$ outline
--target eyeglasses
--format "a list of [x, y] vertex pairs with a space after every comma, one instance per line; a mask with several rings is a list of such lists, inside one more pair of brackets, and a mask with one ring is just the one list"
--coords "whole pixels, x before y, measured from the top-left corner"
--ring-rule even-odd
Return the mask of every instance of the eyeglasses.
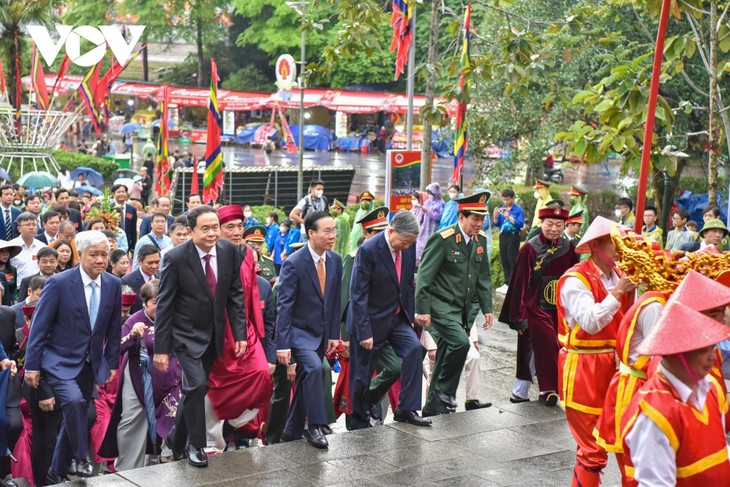
[[337, 229], [329, 229], [325, 230], [321, 230], [318, 232], [320, 232], [327, 236], [336, 236], [338, 233]]
[[27, 222], [17, 225], [20, 227], [33, 227], [37, 226], [37, 222]]

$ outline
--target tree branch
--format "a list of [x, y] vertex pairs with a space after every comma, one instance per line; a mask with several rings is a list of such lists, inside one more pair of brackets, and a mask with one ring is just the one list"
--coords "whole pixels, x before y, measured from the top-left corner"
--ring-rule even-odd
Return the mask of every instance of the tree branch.
[[719, 31], [719, 29], [722, 24], [723, 21], [725, 16], [730, 8], [730, 3], [728, 3], [722, 13], [718, 21], [717, 30], [718, 33]]
[[486, 8], [500, 13], [504, 15], [508, 18], [513, 17], [527, 23], [529, 28], [529, 24], [545, 25], [562, 24], [566, 24], [565, 20], [560, 20], [552, 21], [548, 20], [532, 19], [515, 13], [488, 3], [484, 0], [474, 0], [474, 2]]
[[700, 54], [703, 63], [707, 72], [711, 74], [711, 70], [709, 62], [707, 53], [704, 51], [702, 39], [699, 34], [698, 27], [694, 18], [689, 14], [685, 12], [685, 16], [689, 23], [695, 37], [697, 44], [698, 51]]
[[709, 15], [710, 13], [709, 11], [705, 11], [697, 8], [689, 4], [683, 0], [679, 0], [679, 2], [690, 10], [692, 10], [703, 15]]

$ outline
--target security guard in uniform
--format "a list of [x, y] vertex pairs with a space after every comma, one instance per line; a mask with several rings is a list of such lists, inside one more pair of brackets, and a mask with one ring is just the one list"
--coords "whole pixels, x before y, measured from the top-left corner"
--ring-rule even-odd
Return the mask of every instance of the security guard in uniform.
[[422, 411], [424, 417], [453, 412], [456, 408], [455, 395], [470, 346], [469, 332], [479, 310], [483, 312], [485, 319], [484, 329], [490, 328], [493, 322], [490, 264], [486, 247], [486, 235], [481, 229], [487, 214], [486, 202], [490, 195], [487, 191], [456, 199], [458, 206], [458, 223], [431, 235], [424, 250], [417, 276], [415, 302], [416, 321], [420, 326], [427, 327], [438, 346], [428, 396]]
[[[371, 418], [382, 421], [384, 417], [380, 402], [392, 385], [396, 383], [400, 377], [401, 369], [401, 360], [396, 354], [391, 345], [387, 343], [383, 347], [378, 358], [377, 369], [378, 373], [372, 380], [369, 387], [370, 399], [369, 407]], [[350, 336], [346, 326], [346, 322], [349, 299], [350, 284], [354, 260], [357, 253], [357, 248], [343, 257], [343, 263], [341, 301], [342, 316], [341, 323], [341, 340], [349, 347]], [[376, 235], [387, 228], [389, 211], [388, 207], [383, 206], [374, 209], [355, 222], [361, 225], [364, 241]], [[351, 429], [348, 415], [346, 419], [346, 428]]]
[[243, 239], [255, 249], [259, 255], [258, 266], [261, 268], [262, 272], [261, 276], [268, 281], [271, 282], [277, 278], [275, 267], [272, 258], [263, 255], [263, 244], [265, 240], [266, 232], [266, 228], [262, 226], [253, 226], [244, 230]]

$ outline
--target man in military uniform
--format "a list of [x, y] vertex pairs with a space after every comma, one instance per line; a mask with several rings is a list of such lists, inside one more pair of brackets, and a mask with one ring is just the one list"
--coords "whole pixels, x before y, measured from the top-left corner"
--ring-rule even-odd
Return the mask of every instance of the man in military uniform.
[[351, 251], [356, 250], [359, 245], [358, 242], [363, 233], [361, 225], [356, 223], [362, 218], [373, 210], [374, 195], [368, 191], [363, 191], [360, 195], [360, 206], [357, 211], [354, 218], [355, 222], [349, 234], [349, 250]]
[[[536, 179], [533, 187], [534, 191], [534, 196], [536, 200], [535, 208], [531, 225], [528, 229], [526, 240], [529, 240], [541, 232], [541, 222], [539, 215], [540, 210], [550, 204], [554, 201], [550, 193], [550, 182], [544, 180]], [[562, 200], [559, 206], [563, 206]]]
[[[369, 411], [372, 419], [381, 421], [385, 418], [379, 403], [391, 387], [400, 378], [401, 362], [390, 344], [386, 343], [383, 347], [378, 358], [377, 366], [378, 374], [372, 380], [369, 387], [370, 399]], [[347, 314], [350, 296], [350, 287], [353, 265], [357, 250], [356, 249], [343, 257], [343, 276], [341, 292], [341, 307], [342, 311], [341, 328], [341, 339], [349, 350], [350, 344], [350, 337], [346, 324]], [[368, 213], [356, 222], [362, 227], [363, 242], [375, 236], [387, 228], [389, 211], [388, 207], [383, 206], [375, 209]], [[347, 429], [351, 429], [349, 414], [346, 420]], [[337, 381], [346, 379], [341, 376]]]
[[337, 235], [333, 250], [344, 257], [344, 256], [348, 251], [349, 246], [350, 220], [348, 215], [345, 211], [346, 205], [335, 198], [331, 206], [330, 211], [335, 221], [335, 227]]
[[583, 187], [579, 185], [572, 185], [569, 195], [571, 208], [570, 209], [570, 218], [577, 216], [580, 212], [582, 215], [584, 224], [581, 227], [579, 236], [582, 237], [585, 233], [587, 227], [591, 220], [587, 206], [587, 201], [588, 191]]
[[263, 254], [263, 244], [265, 240], [266, 232], [266, 228], [262, 226], [253, 226], [244, 230], [243, 237], [244, 241], [252, 246], [257, 251], [259, 258], [257, 263], [261, 270], [262, 271], [261, 276], [268, 281], [271, 282], [277, 278], [274, 262], [271, 257], [265, 256]]
[[578, 261], [573, 246], [563, 234], [564, 224], [568, 217], [568, 210], [551, 201], [552, 206], [547, 206], [540, 210], [541, 232], [530, 240], [520, 249], [499, 319], [518, 332], [517, 361], [516, 377], [510, 401], [514, 403], [529, 401], [528, 396], [533, 377], [536, 372], [540, 393], [539, 400], [547, 406], [555, 406], [558, 402], [558, 354], [560, 347], [557, 331], [556, 285], [560, 276]]
[[477, 314], [481, 310], [485, 317], [484, 329], [491, 327], [493, 320], [491, 278], [488, 255], [486, 251], [486, 235], [481, 229], [487, 214], [486, 202], [490, 196], [487, 191], [458, 199], [458, 223], [431, 235], [424, 250], [417, 276], [415, 314], [418, 325], [427, 328], [438, 345], [428, 397], [422, 411], [423, 417], [450, 413], [456, 409], [455, 395], [470, 346], [469, 332]]
[[575, 246], [577, 245], [581, 237], [581, 232], [583, 224], [582, 212], [578, 212], [571, 215], [565, 222], [565, 227], [564, 234], [567, 239], [571, 243]]

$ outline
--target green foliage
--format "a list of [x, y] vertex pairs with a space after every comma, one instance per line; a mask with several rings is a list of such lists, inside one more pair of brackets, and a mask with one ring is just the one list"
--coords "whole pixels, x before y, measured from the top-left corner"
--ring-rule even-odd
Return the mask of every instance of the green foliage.
[[501, 264], [499, 244], [499, 232], [495, 232], [491, 237], [493, 238], [490, 264], [490, 268], [492, 288], [494, 290], [501, 286], [504, 282], [504, 272]]
[[247, 65], [230, 74], [228, 78], [221, 83], [221, 88], [229, 90], [254, 91], [268, 91], [273, 89], [272, 75], [265, 74], [253, 65]]
[[261, 205], [259, 206], [251, 206], [252, 215], [260, 224], [265, 226], [266, 218], [271, 211], [276, 211], [279, 215], [279, 222], [283, 222], [288, 216], [281, 207], [275, 207], [271, 205]]
[[88, 167], [97, 171], [103, 176], [106, 183], [111, 183], [112, 174], [120, 167], [116, 162], [84, 154], [62, 150], [54, 150], [53, 155], [60, 167], [70, 171], [78, 167]]

